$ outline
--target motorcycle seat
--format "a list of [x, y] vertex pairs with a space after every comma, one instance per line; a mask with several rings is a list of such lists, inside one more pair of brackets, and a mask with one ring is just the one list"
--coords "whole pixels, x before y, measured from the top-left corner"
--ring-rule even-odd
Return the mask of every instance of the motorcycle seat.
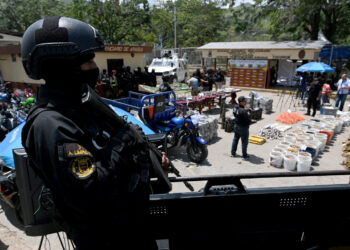
[[151, 134], [147, 135], [148, 140], [151, 142], [157, 142], [161, 141], [165, 139], [166, 135], [165, 133], [159, 133], [155, 134]]

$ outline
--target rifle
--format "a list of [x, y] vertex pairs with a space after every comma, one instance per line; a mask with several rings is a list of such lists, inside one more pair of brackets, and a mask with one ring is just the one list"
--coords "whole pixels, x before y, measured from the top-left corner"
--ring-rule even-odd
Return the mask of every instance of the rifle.
[[[101, 98], [96, 92], [87, 85], [85, 90], [83, 90], [82, 99], [82, 107], [90, 116], [99, 121], [103, 121], [103, 125], [107, 132], [112, 135], [120, 129], [125, 128], [126, 124], [125, 120], [117, 115]], [[161, 192], [167, 192], [171, 191], [172, 186], [168, 179], [167, 175], [158, 162], [161, 162], [162, 156], [161, 152], [151, 143], [147, 142], [150, 149], [150, 157], [152, 161], [153, 169], [155, 174], [158, 178], [158, 182], [156, 183], [157, 189]], [[170, 171], [179, 177], [180, 176], [179, 172], [170, 161]], [[187, 188], [194, 192], [194, 189], [188, 182], [184, 182]]]

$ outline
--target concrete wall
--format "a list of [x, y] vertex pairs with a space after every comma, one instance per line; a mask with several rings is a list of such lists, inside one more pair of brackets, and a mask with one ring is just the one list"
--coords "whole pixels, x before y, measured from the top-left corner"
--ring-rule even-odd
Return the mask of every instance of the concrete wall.
[[[29, 78], [26, 74], [22, 64], [22, 58], [16, 54], [16, 61], [14, 62], [12, 58], [11, 54], [0, 54], [0, 70], [2, 74], [2, 77], [5, 82], [15, 82], [22, 83], [39, 84], [43, 84], [44, 82], [42, 79], [37, 81]], [[142, 67], [142, 71], [145, 65], [144, 58], [145, 53], [135, 53], [133, 58], [130, 53], [119, 53], [98, 52], [96, 55], [95, 60], [101, 72], [103, 69], [107, 69], [107, 59], [124, 59], [124, 66], [130, 66], [132, 71], [133, 70], [138, 67]]]
[[20, 57], [16, 54], [16, 59], [15, 63], [12, 59], [12, 58], [11, 54], [4, 54], [0, 55], [0, 70], [2, 74], [3, 80], [6, 82], [11, 82], [32, 83], [36, 84], [40, 83], [42, 83], [45, 81], [41, 80], [37, 81], [29, 78], [26, 74], [22, 64], [22, 58]]

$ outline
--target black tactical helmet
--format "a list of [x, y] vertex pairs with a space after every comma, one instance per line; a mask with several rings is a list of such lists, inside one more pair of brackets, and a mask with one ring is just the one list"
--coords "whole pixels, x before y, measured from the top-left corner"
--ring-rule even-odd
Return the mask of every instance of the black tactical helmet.
[[52, 70], [53, 66], [58, 67], [56, 73], [59, 74], [59, 69], [67, 69], [73, 67], [77, 67], [88, 60], [94, 57], [94, 51], [104, 50], [104, 42], [97, 30], [88, 24], [78, 20], [66, 17], [60, 17], [54, 16], [38, 20], [27, 28], [23, 36], [21, 43], [22, 62], [28, 76], [37, 80], [45, 77], [48, 71]]

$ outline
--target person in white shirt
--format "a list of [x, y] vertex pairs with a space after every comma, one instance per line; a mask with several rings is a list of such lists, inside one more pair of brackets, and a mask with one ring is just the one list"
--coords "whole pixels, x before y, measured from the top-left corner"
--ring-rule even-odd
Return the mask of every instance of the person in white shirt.
[[[350, 87], [350, 79], [348, 79], [346, 74], [343, 74], [340, 80], [334, 85], [337, 86], [338, 91], [337, 89], [336, 103], [335, 105], [337, 108], [338, 106], [340, 111], [342, 111], [348, 94]], [[339, 103], [340, 103], [340, 107], [339, 107]]]

